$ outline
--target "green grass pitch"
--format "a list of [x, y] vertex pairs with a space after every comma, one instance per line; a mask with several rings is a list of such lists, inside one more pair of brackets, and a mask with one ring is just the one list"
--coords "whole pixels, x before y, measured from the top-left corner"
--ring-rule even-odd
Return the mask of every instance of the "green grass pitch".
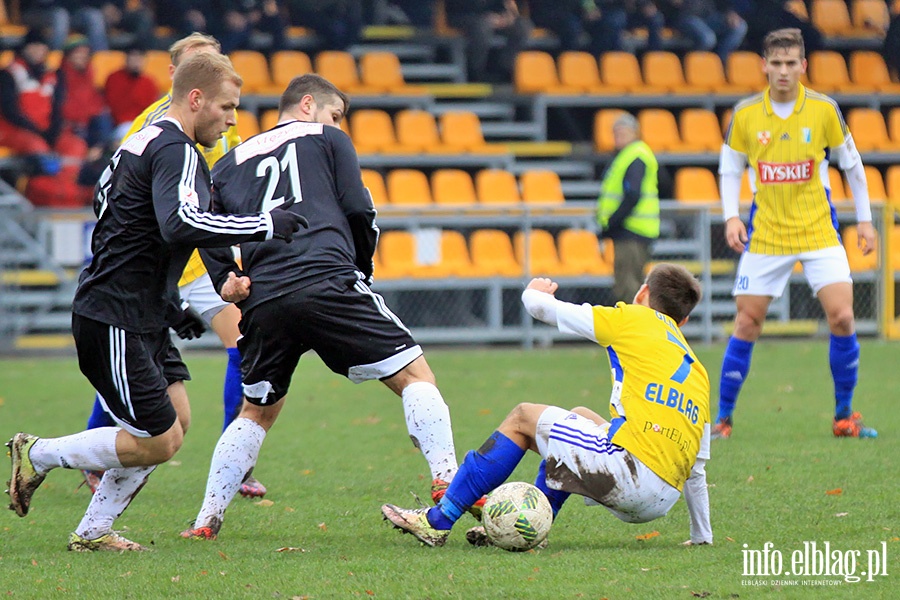
[[[188, 354], [193, 425], [178, 456], [158, 469], [117, 526], [154, 551], [135, 555], [78, 554], [65, 551], [66, 538], [79, 522], [89, 496], [77, 472], [56, 470], [36, 493], [31, 513], [21, 520], [10, 511], [0, 512], [0, 598], [255, 598], [567, 599], [680, 598], [900, 598], [900, 469], [900, 344], [864, 340], [855, 406], [881, 434], [876, 440], [833, 439], [830, 428], [833, 404], [826, 343], [765, 340], [757, 345], [750, 376], [737, 408], [733, 438], [714, 442], [708, 470], [715, 546], [682, 547], [688, 536], [687, 512], [681, 500], [666, 518], [642, 525], [623, 524], [599, 507], [585, 507], [578, 497], [570, 500], [553, 526], [548, 550], [519, 554], [468, 546], [462, 533], [475, 522], [466, 514], [444, 548], [427, 548], [389, 528], [378, 511], [383, 502], [414, 506], [411, 490], [427, 500], [430, 480], [425, 462], [408, 440], [399, 399], [378, 383], [355, 385], [329, 372], [314, 355], [301, 361], [282, 415], [264, 444], [256, 474], [271, 490], [264, 503], [235, 498], [217, 542], [185, 541], [177, 536], [200, 507], [210, 456], [221, 429], [223, 354]], [[609, 370], [601, 348], [578, 344], [527, 352], [514, 349], [436, 349], [426, 352], [452, 414], [458, 456], [480, 445], [513, 405], [522, 401], [591, 407], [608, 416]], [[82, 429], [94, 394], [71, 358], [0, 360], [0, 440], [22, 430], [52, 438]], [[844, 565], [859, 551], [856, 575], [866, 569], [868, 550], [887, 560], [873, 581], [846, 583], [839, 577], [744, 577], [747, 550], [761, 550], [770, 541], [769, 565], [778, 552], [786, 572], [805, 542], [828, 543]], [[696, 347], [711, 376], [715, 405], [722, 345]], [[532, 481], [538, 457], [529, 453], [512, 479]], [[0, 484], [8, 478], [8, 462], [0, 465]]]

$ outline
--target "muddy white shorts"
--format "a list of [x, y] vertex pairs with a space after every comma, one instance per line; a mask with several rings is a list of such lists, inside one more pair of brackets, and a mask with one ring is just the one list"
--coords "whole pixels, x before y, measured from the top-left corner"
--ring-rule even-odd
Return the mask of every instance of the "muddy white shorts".
[[748, 295], [778, 297], [782, 295], [795, 265], [798, 261], [802, 264], [804, 274], [813, 294], [817, 294], [822, 288], [830, 284], [844, 282], [851, 283], [850, 269], [846, 252], [842, 246], [835, 246], [819, 250], [790, 255], [768, 255], [745, 252], [741, 255], [732, 295]]

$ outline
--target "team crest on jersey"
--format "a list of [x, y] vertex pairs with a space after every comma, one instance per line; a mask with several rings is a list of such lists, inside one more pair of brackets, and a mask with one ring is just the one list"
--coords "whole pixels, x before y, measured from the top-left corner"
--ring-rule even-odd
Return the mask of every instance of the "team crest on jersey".
[[801, 131], [801, 138], [803, 143], [811, 143], [811, 129], [809, 128], [802, 128]]
[[759, 143], [765, 146], [770, 142], [771, 138], [771, 133], [768, 131], [761, 131], [757, 133], [757, 139]]

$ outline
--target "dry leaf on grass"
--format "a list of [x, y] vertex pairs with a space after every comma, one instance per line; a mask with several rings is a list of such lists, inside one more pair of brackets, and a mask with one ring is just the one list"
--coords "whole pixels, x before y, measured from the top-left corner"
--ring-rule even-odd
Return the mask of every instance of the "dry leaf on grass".
[[318, 524], [318, 528], [322, 531], [327, 531], [327, 525], [323, 522]]
[[824, 493], [827, 495], [831, 495], [833, 496], [842, 494], [842, 488], [837, 488], [829, 490], [828, 490]]
[[282, 547], [275, 550], [275, 551], [280, 553], [283, 552], [296, 552], [305, 553], [306, 551], [304, 548], [300, 547]]
[[653, 531], [645, 534], [636, 535], [636, 539], [640, 541], [647, 540], [658, 536], [661, 534], [657, 531]]
[[847, 512], [838, 512], [840, 513], [836, 513], [834, 516], [839, 518], [842, 517], [848, 516], [850, 514]]
[[254, 503], [257, 506], [266, 507], [270, 507], [275, 505], [274, 501], [265, 499], [262, 499]]

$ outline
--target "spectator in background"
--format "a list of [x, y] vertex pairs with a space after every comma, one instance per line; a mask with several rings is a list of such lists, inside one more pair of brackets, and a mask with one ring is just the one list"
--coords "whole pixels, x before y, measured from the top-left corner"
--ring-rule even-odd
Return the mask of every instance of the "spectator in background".
[[130, 128], [133, 121], [145, 108], [157, 100], [160, 94], [154, 79], [144, 73], [146, 61], [146, 50], [141, 44], [135, 44], [126, 49], [126, 62], [124, 67], [110, 74], [105, 84], [104, 93], [108, 105], [110, 109], [114, 128], [113, 139], [121, 140]]
[[748, 25], [748, 30], [745, 39], [746, 47], [755, 52], [761, 51], [763, 40], [768, 32], [783, 28], [795, 28], [800, 29], [807, 52], [811, 53], [823, 49], [823, 35], [811, 22], [798, 16], [786, 8], [787, 0], [734, 0], [733, 4], [736, 11], [744, 18]]
[[729, 54], [739, 47], [747, 33], [748, 25], [734, 9], [732, 0], [658, 0], [658, 6], [663, 13], [666, 22], [683, 36], [690, 40], [695, 50], [715, 51], [725, 63]]
[[224, 14], [220, 26], [211, 33], [220, 40], [222, 47], [222, 53], [227, 54], [235, 50], [242, 50], [253, 49], [252, 36], [255, 31], [265, 34], [271, 39], [266, 44], [269, 51], [276, 51], [284, 48], [284, 41], [286, 22], [283, 18], [276, 0], [227, 0], [222, 3]]
[[407, 18], [410, 25], [420, 28], [427, 29], [431, 29], [434, 24], [434, 0], [394, 0], [388, 5], [392, 4], [403, 11]]
[[59, 82], [65, 91], [62, 106], [63, 125], [85, 141], [89, 149], [86, 158], [90, 161], [99, 158], [104, 148], [110, 140], [112, 125], [108, 109], [103, 95], [94, 83], [94, 71], [91, 65], [92, 54], [87, 37], [76, 34], [69, 37], [64, 47], [64, 52], [58, 73]]
[[287, 0], [291, 24], [313, 29], [321, 41], [321, 49], [328, 50], [344, 50], [356, 43], [360, 38], [363, 22], [363, 9], [361, 0]]
[[[446, 0], [445, 7], [448, 25], [462, 31], [466, 41], [468, 80], [475, 81], [510, 82], [516, 54], [523, 49], [528, 40], [532, 27], [531, 22], [520, 14], [515, 0]], [[494, 34], [500, 34], [505, 40], [497, 61], [492, 61], [493, 70], [488, 68], [489, 52]]]
[[23, 24], [33, 28], [48, 28], [48, 45], [55, 50], [61, 50], [70, 32], [79, 31], [85, 34], [90, 41], [91, 46], [95, 51], [109, 49], [105, 21], [102, 11], [88, 2], [80, 2], [64, 0], [21, 0], [20, 7]]
[[[590, 0], [530, 0], [530, 16], [535, 25], [553, 31], [559, 41], [562, 50], [577, 50], [587, 47], [592, 54], [597, 55], [607, 51], [627, 49], [633, 51], [624, 40], [625, 30], [641, 27], [648, 30], [647, 50], [658, 50], [662, 48], [662, 30], [664, 26], [664, 18], [651, 0], [600, 1]], [[584, 43], [587, 37], [589, 44]]]
[[662, 32], [665, 25], [665, 18], [653, 0], [635, 0], [626, 4], [627, 18], [627, 26], [629, 29], [640, 28], [646, 28], [648, 33], [646, 50], [650, 51], [657, 51], [662, 50]]
[[90, 201], [92, 189], [79, 187], [76, 182], [81, 163], [87, 152], [86, 143], [64, 126], [62, 108], [65, 97], [64, 87], [58, 80], [56, 72], [47, 70], [46, 61], [49, 51], [48, 43], [40, 30], [32, 29], [26, 35], [11, 64], [0, 72], [0, 146], [8, 147], [17, 154], [33, 157], [33, 175], [29, 180], [24, 194], [33, 204], [41, 206], [84, 206]]
[[891, 17], [889, 26], [882, 47], [882, 55], [894, 81], [900, 72], [900, 14], [896, 14]]

